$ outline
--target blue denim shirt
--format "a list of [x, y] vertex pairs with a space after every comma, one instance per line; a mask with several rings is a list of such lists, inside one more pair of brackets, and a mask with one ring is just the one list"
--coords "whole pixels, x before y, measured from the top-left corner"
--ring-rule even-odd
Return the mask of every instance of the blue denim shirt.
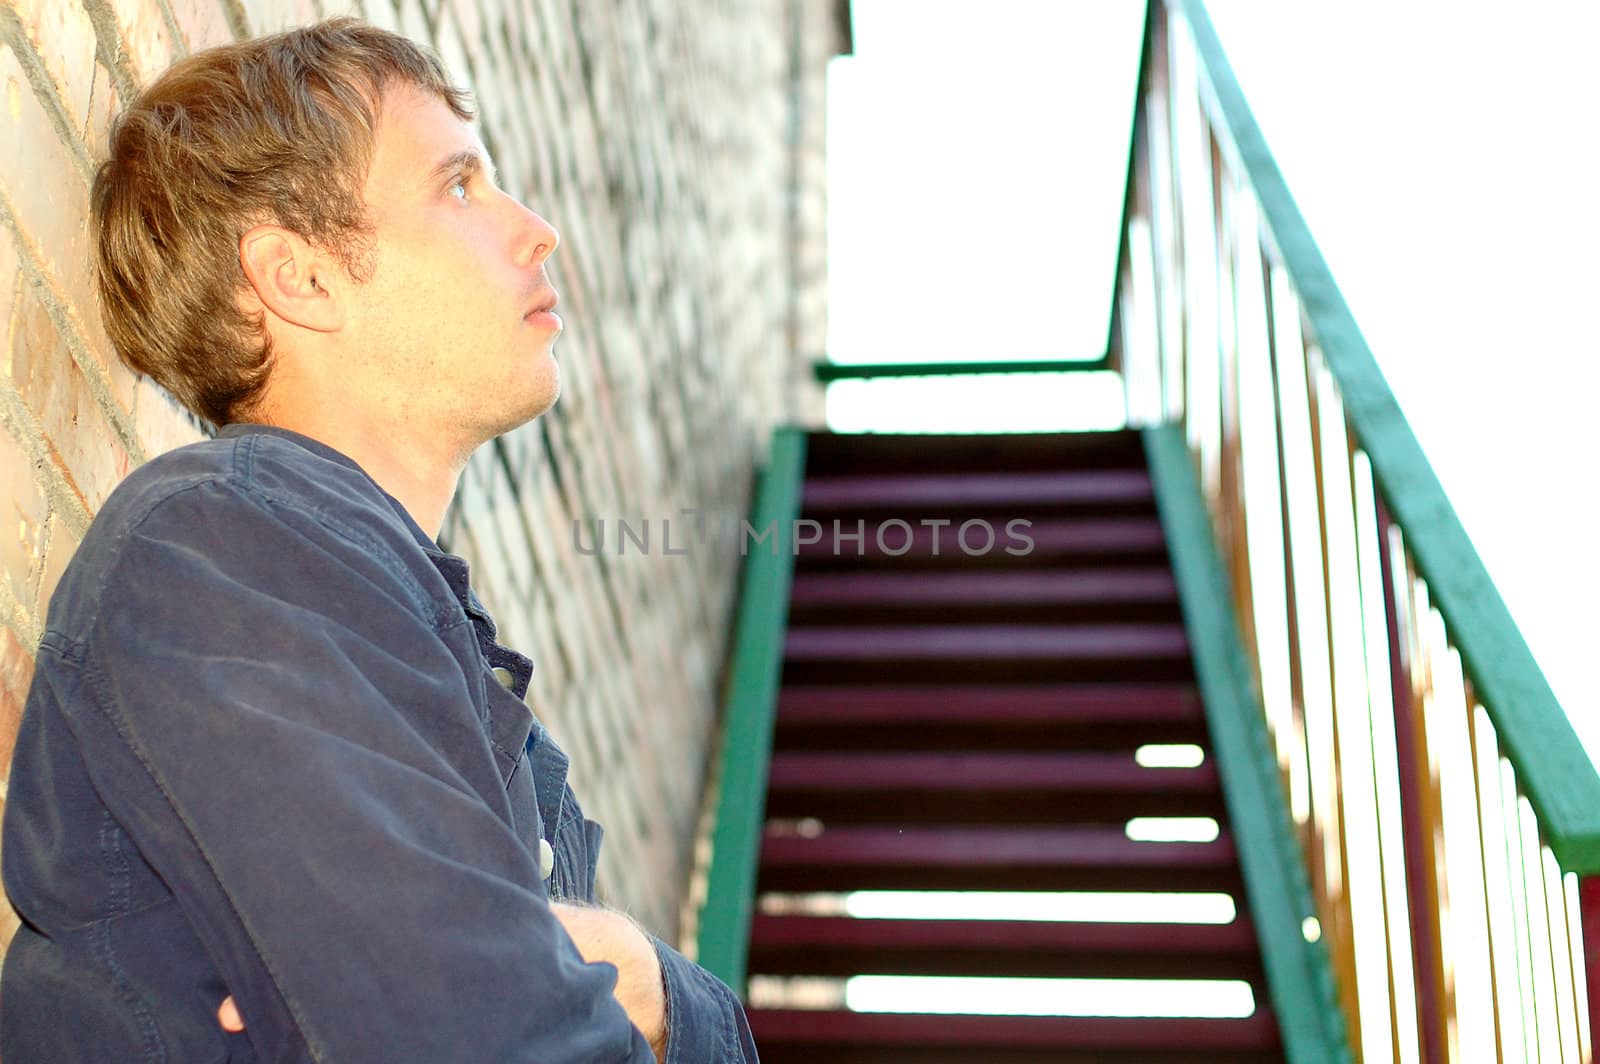
[[[6, 1064], [257, 1062], [355, 1064], [654, 1062], [654, 1054], [613, 997], [616, 968], [584, 962], [550, 910], [549, 898], [592, 900], [601, 828], [584, 816], [566, 778], [568, 761], [523, 702], [531, 663], [498, 643], [494, 624], [470, 589], [466, 562], [444, 553], [351, 459], [302, 435], [256, 425], [233, 425], [213, 439], [163, 455], [128, 476], [97, 516], [53, 597], [16, 748], [4, 819], [4, 886], [24, 922], [5, 960], [0, 988], [0, 1053]], [[756, 1061], [746, 1018], [729, 988], [657, 940], [667, 996], [671, 1064]], [[215, 1009], [232, 993], [248, 1028], [231, 1036], [219, 1027]], [[541, 871], [541, 839], [554, 854], [548, 878]]]

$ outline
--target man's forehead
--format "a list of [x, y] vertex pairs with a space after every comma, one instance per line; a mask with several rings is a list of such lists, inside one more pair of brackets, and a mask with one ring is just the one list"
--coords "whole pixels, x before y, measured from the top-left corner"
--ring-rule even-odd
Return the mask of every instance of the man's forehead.
[[493, 173], [493, 163], [474, 125], [458, 117], [440, 97], [405, 83], [388, 87], [379, 110], [369, 183], [395, 187], [419, 187], [460, 169], [480, 166]]

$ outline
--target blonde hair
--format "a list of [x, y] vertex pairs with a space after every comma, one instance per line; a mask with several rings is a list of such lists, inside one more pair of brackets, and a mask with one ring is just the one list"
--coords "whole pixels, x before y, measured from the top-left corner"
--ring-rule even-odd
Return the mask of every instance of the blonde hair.
[[273, 354], [261, 313], [246, 313], [235, 300], [246, 280], [239, 258], [239, 239], [254, 224], [277, 223], [334, 254], [358, 283], [370, 278], [373, 231], [361, 193], [373, 154], [377, 110], [386, 86], [401, 81], [437, 95], [464, 121], [473, 117], [470, 95], [452, 85], [437, 57], [403, 37], [345, 17], [286, 32], [205, 50], [174, 64], [119, 114], [110, 131], [108, 157], [98, 169], [90, 192], [101, 312], [109, 337], [123, 362], [159, 382], [195, 413], [219, 426], [248, 414], [264, 392]]

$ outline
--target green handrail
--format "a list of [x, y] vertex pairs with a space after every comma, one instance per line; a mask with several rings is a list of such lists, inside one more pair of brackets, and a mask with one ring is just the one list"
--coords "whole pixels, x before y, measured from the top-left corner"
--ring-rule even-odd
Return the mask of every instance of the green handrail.
[[1302, 308], [1340, 390], [1349, 424], [1371, 462], [1376, 484], [1428, 587], [1431, 601], [1443, 614], [1465, 670], [1487, 711], [1562, 869], [1582, 875], [1600, 873], [1600, 779], [1466, 534], [1386, 382], [1296, 204], [1239, 87], [1201, 0], [1173, 0], [1187, 19], [1222, 121], [1260, 206], [1262, 219], [1298, 292]]
[[770, 529], [771, 540], [739, 537], [747, 547], [724, 708], [716, 815], [706, 901], [701, 909], [697, 943], [699, 964], [740, 992], [745, 981], [749, 926], [752, 915], [774, 721], [780, 679], [794, 558], [792, 529], [799, 512], [807, 442], [805, 429], [783, 426], [776, 430], [753, 505], [751, 524], [758, 537]]

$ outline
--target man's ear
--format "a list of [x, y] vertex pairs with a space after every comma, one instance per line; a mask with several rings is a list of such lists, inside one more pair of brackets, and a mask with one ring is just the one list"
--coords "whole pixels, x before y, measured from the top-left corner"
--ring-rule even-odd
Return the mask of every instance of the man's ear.
[[288, 323], [319, 332], [334, 332], [344, 324], [345, 278], [337, 263], [294, 232], [279, 226], [262, 224], [249, 229], [240, 237], [239, 252], [241, 265], [257, 302], [267, 311]]

